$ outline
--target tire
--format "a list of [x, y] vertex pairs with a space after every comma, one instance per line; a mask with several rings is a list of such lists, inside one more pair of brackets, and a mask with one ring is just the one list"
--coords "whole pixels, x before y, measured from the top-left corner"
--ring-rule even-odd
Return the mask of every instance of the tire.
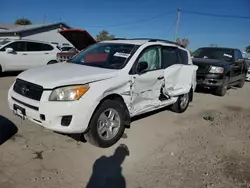
[[2, 68], [0, 64], [0, 76], [1, 76], [3, 72], [2, 73]]
[[52, 60], [48, 62], [47, 65], [54, 64], [58, 62], [56, 60]]
[[[124, 132], [125, 128], [125, 109], [122, 103], [118, 101], [109, 99], [104, 101], [103, 101], [94, 113], [90, 121], [87, 133], [84, 134], [85, 139], [91, 144], [98, 147], [102, 148], [106, 148], [111, 146], [115, 144], [122, 136]], [[104, 115], [106, 114], [105, 112], [109, 113], [108, 110], [113, 110], [114, 114], [116, 115], [113, 117], [117, 119], [112, 122], [119, 122], [119, 126], [113, 128], [111, 132], [110, 133], [109, 128], [113, 126], [108, 116]], [[112, 138], [108, 138], [108, 131], [110, 136], [112, 134]], [[112, 131], [114, 131], [114, 135], [113, 133], [111, 134]], [[102, 117], [107, 116], [104, 118]], [[106, 121], [106, 126], [105, 124]]]
[[239, 81], [236, 86], [236, 87], [243, 88], [243, 87], [245, 83], [246, 77], [245, 73], [243, 76]]
[[[190, 101], [190, 91], [189, 93], [179, 96], [177, 101], [170, 107], [171, 111], [175, 112], [176, 113], [181, 113], [185, 112], [189, 105]], [[185, 104], [183, 104], [183, 100], [185, 100]]]
[[216, 87], [215, 94], [218, 96], [225, 96], [226, 93], [228, 88], [229, 77], [225, 77], [221, 86], [217, 88]]

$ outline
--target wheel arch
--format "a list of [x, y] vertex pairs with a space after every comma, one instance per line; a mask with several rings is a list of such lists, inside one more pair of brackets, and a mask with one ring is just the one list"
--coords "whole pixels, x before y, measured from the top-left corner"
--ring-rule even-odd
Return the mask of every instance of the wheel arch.
[[[104, 101], [109, 100], [116, 100], [120, 102], [121, 102], [121, 103], [125, 109], [125, 124], [126, 128], [130, 128], [131, 120], [130, 114], [127, 106], [123, 98], [120, 94], [114, 93], [110, 93], [112, 94], [109, 94], [104, 97], [99, 101], [94, 110], [91, 116], [91, 120], [96, 111]], [[91, 121], [92, 120], [88, 121], [91, 122]]]
[[193, 85], [190, 89], [189, 99], [191, 103], [192, 101], [193, 103], [193, 93], [194, 95]]
[[[55, 59], [51, 60], [47, 63], [47, 65], [52, 64], [57, 63], [59, 62]], [[52, 62], [53, 62], [54, 63], [52, 63]]]

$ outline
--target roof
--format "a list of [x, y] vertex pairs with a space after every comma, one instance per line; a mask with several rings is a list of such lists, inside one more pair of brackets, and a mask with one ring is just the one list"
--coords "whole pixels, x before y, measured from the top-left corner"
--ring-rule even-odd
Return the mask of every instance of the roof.
[[200, 47], [199, 49], [205, 48], [210, 49], [220, 49], [233, 50], [239, 50], [235, 48], [225, 47]]
[[70, 28], [67, 24], [60, 22], [55, 22], [57, 23], [40, 24], [24, 25], [9, 24], [5, 23], [0, 23], [0, 33], [19, 33], [32, 30], [37, 29], [49, 27], [53, 26], [57, 26], [57, 24], [59, 28], [61, 25], [65, 27]]
[[56, 46], [57, 46], [57, 45], [50, 42], [42, 41], [38, 40], [26, 39], [10, 39], [6, 38], [8, 39], [1, 39], [1, 41], [4, 40], [11, 41], [9, 42], [17, 41], [32, 42], [37, 42], [41, 43], [50, 44]]
[[126, 44], [141, 45], [149, 41], [147, 40], [106, 40], [108, 41], [103, 41], [100, 43], [115, 43]]
[[117, 39], [106, 41], [101, 42], [104, 43], [112, 43], [129, 44], [140, 45], [144, 44], [148, 42], [150, 42], [158, 44], [166, 45], [166, 44], [170, 46], [178, 46], [182, 47], [182, 45], [176, 43], [171, 41], [160, 39], [152, 39], [148, 38], [147, 40], [147, 38], [143, 39], [144, 38], [140, 39], [141, 38], [137, 39]]

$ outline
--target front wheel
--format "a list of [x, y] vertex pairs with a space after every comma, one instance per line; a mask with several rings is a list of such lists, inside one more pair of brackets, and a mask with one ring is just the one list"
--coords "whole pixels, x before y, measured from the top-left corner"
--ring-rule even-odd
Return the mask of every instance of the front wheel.
[[228, 88], [229, 77], [225, 77], [223, 81], [221, 86], [217, 88], [216, 87], [215, 94], [218, 96], [225, 96], [226, 93]]
[[178, 113], [182, 113], [185, 112], [189, 105], [190, 101], [190, 93], [186, 93], [188, 94], [184, 94], [178, 97], [178, 100], [171, 106], [171, 110], [174, 112]]
[[106, 148], [111, 146], [115, 144], [122, 136], [124, 132], [125, 128], [125, 115], [124, 117], [125, 111], [124, 107], [119, 101], [113, 100], [105, 100], [104, 102], [100, 104], [100, 105], [93, 115], [90, 122], [88, 131], [84, 136], [87, 141], [93, 145], [98, 146], [96, 147]]

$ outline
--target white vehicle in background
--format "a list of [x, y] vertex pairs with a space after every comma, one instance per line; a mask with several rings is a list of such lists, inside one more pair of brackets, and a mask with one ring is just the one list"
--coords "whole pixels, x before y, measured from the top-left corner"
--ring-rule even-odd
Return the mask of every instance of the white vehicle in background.
[[70, 61], [28, 70], [20, 74], [10, 89], [8, 95], [8, 101], [10, 109], [17, 115], [25, 119], [26, 117], [30, 120], [46, 128], [57, 132], [69, 134], [82, 133], [89, 142], [99, 147], [109, 147], [116, 143], [122, 136], [125, 128], [130, 125], [130, 118], [145, 113], [168, 106], [175, 112], [180, 113], [184, 112], [193, 98], [193, 93], [196, 87], [196, 71], [198, 67], [192, 64], [192, 60], [188, 51], [177, 44], [169, 41], [153, 39], [122, 39], [97, 43], [92, 45], [78, 54]]
[[58, 47], [57, 46], [50, 43], [43, 42], [39, 41], [25, 40], [16, 40], [6, 39], [8, 40], [4, 40], [0, 41], [0, 73], [2, 72], [15, 71], [21, 71], [39, 66], [56, 63], [56, 54], [60, 51]]
[[249, 66], [248, 71], [246, 76], [246, 80], [249, 81], [250, 81], [250, 53], [245, 52], [244, 54], [243, 52], [243, 57], [244, 57], [246, 62], [248, 63], [248, 68]]

